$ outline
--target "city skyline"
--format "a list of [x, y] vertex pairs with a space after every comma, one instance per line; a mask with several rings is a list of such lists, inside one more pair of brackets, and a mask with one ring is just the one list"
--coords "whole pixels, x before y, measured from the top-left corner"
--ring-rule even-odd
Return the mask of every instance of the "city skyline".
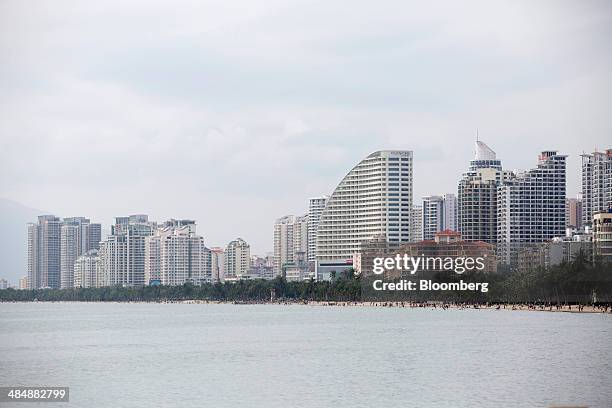
[[[461, 176], [459, 173], [456, 180], [452, 177], [448, 176], [455, 184], [455, 188], [448, 191], [435, 187], [430, 186], [427, 194], [420, 196], [415, 193], [413, 197], [415, 204], [421, 203], [423, 199], [438, 194], [457, 194], [457, 182]], [[198, 225], [202, 225], [201, 221], [194, 217], [184, 217], [180, 215], [177, 216], [176, 211], [168, 210], [169, 215], [159, 217], [150, 211], [128, 211], [123, 213], [138, 214], [147, 214], [153, 219], [189, 218], [198, 221]], [[576, 174], [572, 174], [568, 164], [567, 177], [568, 182], [573, 179], [578, 179], [578, 191], [572, 194], [568, 186], [567, 198], [574, 198], [581, 194], [581, 169], [576, 169]], [[289, 215], [293, 213], [298, 214], [302, 213], [307, 214], [309, 209], [309, 201], [312, 197], [299, 197], [303, 208], [280, 210], [280, 214]], [[40, 215], [52, 215], [61, 218], [65, 218], [82, 217], [77, 214], [90, 214], [96, 211], [89, 209], [85, 209], [79, 213], [65, 216], [59, 212], [40, 210], [37, 209]], [[254, 252], [262, 255], [274, 252], [274, 247], [273, 242], [267, 239], [268, 243], [261, 245], [261, 242]], [[102, 225], [102, 237], [110, 233], [110, 229], [117, 215], [112, 215], [110, 221], [106, 222], [101, 222], [98, 218], [91, 217]], [[225, 245], [224, 241], [211, 239], [206, 232], [206, 226], [204, 226], [205, 230], [202, 234], [206, 240], [206, 245]], [[566, 154], [569, 163], [572, 157], [581, 156], [592, 153], [585, 150], [579, 155]], [[526, 170], [530, 167], [522, 168], [513, 168], [512, 170], [504, 166], [507, 172], [517, 171], [521, 172]], [[321, 196], [330, 196], [334, 188], [332, 185], [329, 192], [324, 192], [317, 195]], [[277, 215], [271, 220], [269, 228], [272, 232], [274, 229], [274, 220], [280, 217]], [[231, 236], [228, 242], [236, 238], [234, 232], [230, 231], [223, 234]], [[414, 186], [418, 184], [418, 178], [414, 177], [413, 182]], [[23, 203], [15, 201], [15, 203], [30, 207], [26, 203]], [[473, 158], [474, 152], [472, 143], [472, 154], [469, 158]], [[346, 173], [337, 180], [341, 180], [348, 173]], [[415, 168], [417, 160], [414, 157]], [[605, 152], [605, 148], [599, 150]], [[525, 157], [530, 157], [526, 153]]]
[[[0, 196], [39, 210], [65, 216], [84, 214], [107, 226], [117, 214], [145, 212], [160, 220], [178, 216], [199, 220], [206, 242], [226, 242], [234, 238], [225, 221], [230, 216], [257, 253], [269, 251], [270, 222], [284, 213], [306, 213], [304, 198], [328, 194], [356, 160], [380, 149], [414, 150], [414, 198], [455, 191], [456, 181], [439, 170], [454, 174], [462, 173], [477, 131], [494, 148], [508, 169], [532, 167], [531, 153], [554, 149], [568, 155], [568, 195], [579, 193], [580, 153], [605, 148], [612, 128], [606, 109], [612, 104], [611, 56], [608, 52], [612, 15], [608, 2], [513, 2], [428, 5], [406, 2], [360, 5], [329, 2], [323, 5], [298, 1], [290, 7], [279, 1], [257, 6], [244, 2], [240, 7], [188, 4], [183, 8], [148, 1], [146, 7], [107, 2], [96, 7], [63, 2], [41, 3], [39, 14], [17, 1], [0, 5], [0, 52], [8, 58], [0, 69], [3, 91], [0, 97]], [[181, 194], [160, 194], [160, 186], [168, 186]]]
[[[470, 161], [470, 171], [474, 171], [473, 167], [476, 163], [480, 163], [478, 160], [482, 159], [481, 155], [491, 155], [491, 159], [495, 159], [496, 154], [489, 146], [482, 142], [477, 142], [475, 145], [475, 149], [474, 153], [476, 155], [474, 159]], [[73, 223], [77, 221], [85, 220], [88, 224], [90, 220], [80, 217], [72, 217], [74, 218], [65, 217], [63, 222]], [[495, 167], [499, 166], [502, 163], [498, 160], [493, 160], [493, 162], [487, 161], [482, 162], [479, 166], [487, 166], [491, 165]], [[223, 243], [214, 242], [210, 242], [206, 241], [206, 245], [209, 247], [213, 245], [223, 245]], [[267, 251], [261, 254], [263, 255], [276, 252], [274, 239], [273, 242], [273, 251]], [[307, 201], [312, 205], [312, 200], [316, 200], [321, 198], [310, 198], [304, 200]], [[280, 268], [280, 264], [275, 267], [275, 273], [278, 274]], [[313, 240], [312, 236], [310, 234], [308, 239]], [[514, 174], [511, 172], [507, 171], [505, 172], [509, 174]], [[431, 198], [428, 196], [424, 197], [424, 199]], [[307, 244], [305, 241], [304, 245], [306, 248]], [[309, 234], [311, 233], [310, 227], [309, 229]], [[62, 260], [64, 260], [64, 256], [62, 256]], [[419, 201], [417, 198], [417, 204]], [[561, 234], [555, 234], [558, 235], [563, 235]], [[99, 225], [98, 223], [94, 225]], [[501, 167], [498, 168], [501, 170]], [[453, 196], [453, 193], [450, 194]], [[306, 230], [303, 231], [306, 233]], [[240, 232], [237, 233], [240, 235]], [[423, 225], [420, 226], [423, 227]], [[100, 229], [100, 227], [97, 228]]]
[[[298, 280], [311, 277], [327, 279], [347, 266], [349, 260], [361, 255], [361, 247], [369, 240], [401, 243], [432, 242], [439, 232], [456, 233], [460, 240], [486, 242], [497, 248], [497, 262], [518, 268], [538, 252], [533, 245], [554, 241], [566, 246], [568, 257], [573, 253], [568, 242], [589, 240], [600, 249], [609, 245], [604, 233], [595, 240], [588, 229], [581, 231], [570, 219], [582, 219], [581, 206], [571, 209], [571, 203], [583, 201], [568, 198], [566, 192], [566, 156], [554, 151], [542, 151], [538, 157], [537, 166], [527, 171], [505, 171], [494, 149], [478, 139], [474, 145], [474, 156], [458, 184], [458, 198], [453, 193], [423, 197], [422, 205], [413, 205], [413, 151], [376, 151], [357, 163], [339, 183], [330, 196], [308, 198], [309, 212], [300, 216], [286, 215], [274, 220], [273, 253], [266, 259], [251, 255], [250, 245], [240, 238], [229, 242], [221, 261], [196, 233], [196, 220], [172, 219], [160, 224], [143, 214], [117, 217], [109, 235], [101, 239], [101, 226], [84, 217], [59, 218], [53, 215], [39, 215], [37, 223], [28, 223], [28, 286], [72, 288], [77, 281], [106, 285], [121, 284], [131, 286], [212, 282], [216, 280], [250, 279], [286, 276]], [[583, 160], [581, 175], [584, 201], [596, 203], [591, 207], [595, 213], [612, 211], [612, 148], [600, 153], [593, 153], [597, 160]], [[228, 270], [218, 269], [220, 263], [230, 266]], [[316, 256], [311, 253], [314, 242]]]

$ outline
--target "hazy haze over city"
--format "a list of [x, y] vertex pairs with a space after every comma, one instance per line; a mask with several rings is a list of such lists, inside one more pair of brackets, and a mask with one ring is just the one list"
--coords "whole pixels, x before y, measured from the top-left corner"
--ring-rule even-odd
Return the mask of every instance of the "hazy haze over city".
[[476, 128], [507, 169], [534, 167], [539, 151], [551, 148], [569, 155], [568, 196], [580, 192], [579, 153], [612, 147], [612, 52], [612, 4], [608, 1], [471, 1], [461, 2], [221, 1], [166, 2], [148, 1], [52, 1], [30, 2], [0, 1], [0, 197], [61, 216], [86, 216], [108, 228], [114, 216], [145, 212], [153, 219], [193, 218], [208, 246], [223, 246], [238, 235], [251, 244], [253, 254], [272, 250], [272, 225], [278, 216], [305, 213], [308, 197], [331, 193], [342, 177], [367, 154], [380, 149], [414, 150], [414, 202], [429, 194], [456, 192], [458, 179], [472, 157]]

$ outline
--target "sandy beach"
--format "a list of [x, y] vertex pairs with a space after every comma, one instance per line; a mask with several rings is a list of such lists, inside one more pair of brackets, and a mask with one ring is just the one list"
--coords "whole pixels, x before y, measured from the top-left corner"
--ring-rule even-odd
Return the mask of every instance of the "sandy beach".
[[593, 313], [612, 314], [612, 307], [609, 305], [597, 306], [589, 305], [551, 305], [529, 304], [525, 303], [519, 304], [460, 304], [436, 302], [419, 303], [411, 302], [369, 302], [329, 301], [290, 301], [244, 302], [232, 302], [197, 300], [184, 300], [180, 301], [161, 301], [156, 303], [211, 304], [255, 305], [259, 304], [288, 306], [295, 305], [327, 307], [373, 307], [396, 308], [427, 309], [437, 309], [442, 310], [449, 309], [468, 310], [494, 310], [517, 311], [533, 311], [550, 312], [573, 313]]
[[[612, 314], [612, 305], [608, 304], [598, 305], [583, 305], [571, 304], [555, 305], [522, 303], [490, 304], [463, 304], [436, 302], [377, 302], [355, 301], [316, 301], [294, 300], [259, 301], [228, 301], [188, 299], [184, 300], [131, 301], [45, 301], [23, 302], [24, 303], [128, 303], [136, 304], [149, 303], [174, 304], [222, 304], [245, 305], [267, 305], [290, 306], [335, 307], [366, 307], [444, 310], [450, 309], [463, 310], [484, 310], [517, 311], [554, 312], [565, 313], [587, 313]], [[0, 301], [0, 303], [23, 303], [18, 301]]]

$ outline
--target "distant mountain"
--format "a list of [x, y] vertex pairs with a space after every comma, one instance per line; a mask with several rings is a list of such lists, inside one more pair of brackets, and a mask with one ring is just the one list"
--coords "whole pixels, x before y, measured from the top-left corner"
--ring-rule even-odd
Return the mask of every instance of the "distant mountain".
[[47, 214], [43, 211], [33, 209], [11, 200], [0, 198], [0, 225], [2, 225], [3, 232], [0, 236], [0, 278], [7, 279], [12, 285], [17, 285], [20, 278], [27, 276], [27, 223], [36, 221], [38, 215]]

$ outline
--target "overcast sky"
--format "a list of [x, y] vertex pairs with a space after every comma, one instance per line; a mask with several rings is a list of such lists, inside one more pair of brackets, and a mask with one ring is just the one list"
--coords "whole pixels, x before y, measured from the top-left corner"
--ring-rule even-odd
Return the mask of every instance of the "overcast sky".
[[539, 151], [552, 148], [569, 155], [568, 194], [579, 193], [579, 153], [612, 146], [612, 4], [608, 1], [334, 1], [102, 1], [0, 1], [0, 196], [64, 216], [85, 215], [108, 226], [114, 216], [146, 212], [154, 219], [195, 218], [208, 246], [223, 246], [238, 235], [251, 243], [254, 254], [272, 250], [272, 227], [275, 217], [306, 212], [307, 197], [331, 193], [344, 174], [367, 154], [380, 149], [413, 149], [415, 160], [415, 202], [424, 195], [455, 192], [458, 179], [472, 157], [476, 128], [508, 169], [534, 167]]

